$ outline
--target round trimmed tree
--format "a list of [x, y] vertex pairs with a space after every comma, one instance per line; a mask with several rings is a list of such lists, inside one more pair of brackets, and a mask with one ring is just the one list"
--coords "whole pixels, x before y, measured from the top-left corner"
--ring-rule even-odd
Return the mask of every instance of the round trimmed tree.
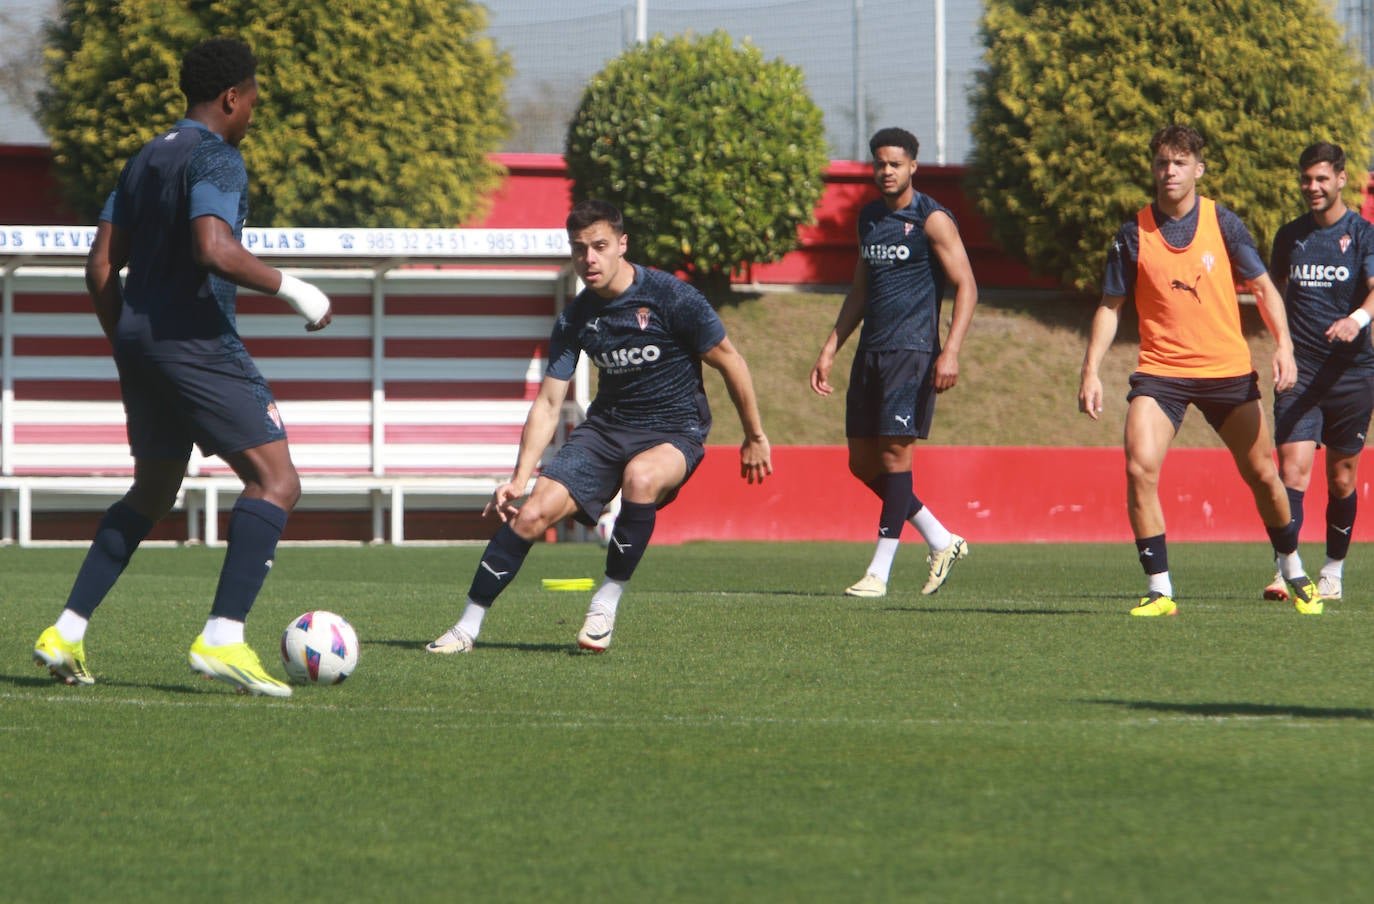
[[1253, 232], [1264, 255], [1278, 226], [1305, 210], [1297, 191], [1296, 158], [1306, 146], [1320, 139], [1342, 144], [1350, 162], [1349, 201], [1358, 209], [1374, 128], [1370, 74], [1322, 0], [1297, 0], [1282, 5], [1261, 0], [1177, 0], [1164, 12], [1151, 0], [1093, 0], [1071, 4], [1048, 4], [1027, 0], [989, 0], [981, 29], [988, 52], [972, 97], [974, 150], [969, 163], [968, 186], [997, 243], [1036, 272], [1082, 289], [1099, 287], [1106, 248], [1119, 226], [1153, 198], [1147, 142], [1158, 129], [1173, 122], [1193, 125], [1206, 138], [1206, 169], [1198, 190], [1237, 212]]
[[774, 262], [798, 246], [798, 227], [812, 222], [828, 160], [822, 113], [807, 92], [801, 70], [780, 60], [765, 61], [760, 50], [746, 43], [737, 47], [723, 31], [706, 36], [656, 37], [613, 60], [589, 82], [567, 132], [566, 157], [574, 200], [600, 198], [621, 207], [632, 237], [631, 256], [637, 261], [672, 272], [682, 271], [712, 299], [722, 299], [733, 271], [743, 264]]
[[220, 34], [247, 40], [258, 57], [261, 98], [242, 150], [250, 173], [252, 221], [258, 225], [454, 227], [480, 213], [486, 193], [498, 186], [502, 170], [488, 159], [509, 131], [502, 97], [511, 63], [482, 32], [486, 25], [485, 8], [470, 0], [376, 0], [343, 8], [318, 0], [217, 0], [206, 3], [125, 0], [117, 5], [89, 0], [66, 0], [46, 46], [49, 88], [40, 95], [40, 119], [51, 139], [58, 178], [73, 209], [95, 216], [125, 161], [156, 133], [171, 126], [186, 110], [177, 84], [181, 56], [195, 41]]

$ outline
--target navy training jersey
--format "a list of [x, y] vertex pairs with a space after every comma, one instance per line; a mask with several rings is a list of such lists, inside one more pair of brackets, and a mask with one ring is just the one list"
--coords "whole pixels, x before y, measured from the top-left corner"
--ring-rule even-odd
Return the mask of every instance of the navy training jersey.
[[858, 346], [859, 351], [906, 350], [938, 351], [941, 346], [938, 327], [946, 276], [925, 232], [926, 219], [937, 210], [949, 216], [949, 211], [925, 194], [914, 192], [911, 202], [901, 209], [891, 211], [883, 200], [872, 201], [861, 209], [858, 221], [859, 252], [867, 267], [868, 284], [864, 315]]
[[1362, 305], [1369, 292], [1368, 283], [1374, 275], [1374, 227], [1351, 209], [1331, 227], [1320, 228], [1310, 212], [1282, 226], [1275, 236], [1269, 273], [1277, 284], [1286, 283], [1284, 302], [1297, 359], [1318, 368], [1328, 358], [1346, 361], [1348, 366], [1374, 371], [1374, 353], [1368, 326], [1351, 343], [1329, 342], [1324, 333], [1331, 325]]
[[[1103, 284], [1104, 294], [1123, 298], [1132, 291], [1136, 281], [1139, 256], [1139, 239], [1138, 224], [1134, 216], [1119, 229], [1109, 249]], [[1249, 281], [1263, 274], [1266, 268], [1245, 225], [1233, 211], [1218, 204], [1214, 208], [1236, 281]], [[1161, 234], [1167, 244], [1174, 248], [1184, 248], [1191, 244], [1197, 230], [1200, 205], [1195, 203], [1190, 211], [1177, 219], [1168, 218], [1154, 202], [1152, 212]]]
[[197, 266], [192, 253], [191, 220], [204, 215], [215, 215], [229, 224], [236, 239], [240, 239], [248, 211], [246, 170], [240, 152], [197, 121], [182, 119], [169, 131], [149, 141], [125, 166], [100, 216], [122, 230], [128, 239], [130, 255], [117, 338], [139, 342], [159, 354], [178, 357], [221, 353], [246, 355], [235, 328], [236, 286]]
[[700, 292], [668, 273], [627, 263], [634, 268], [634, 283], [616, 299], [605, 300], [589, 289], [583, 289], [557, 318], [550, 342], [548, 376], [564, 380], [572, 378], [580, 352], [585, 352], [599, 372], [597, 393], [587, 414], [617, 425], [640, 429], [688, 435], [703, 443], [712, 423], [704, 389], [700, 357], [725, 339], [725, 329], [718, 315]]

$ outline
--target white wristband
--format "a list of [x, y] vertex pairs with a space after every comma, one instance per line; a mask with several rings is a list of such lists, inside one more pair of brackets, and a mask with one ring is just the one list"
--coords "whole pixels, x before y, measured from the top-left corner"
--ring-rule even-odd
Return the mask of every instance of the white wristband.
[[317, 324], [331, 312], [331, 306], [328, 297], [316, 287], [288, 274], [283, 273], [277, 296], [285, 301], [312, 325]]
[[1359, 308], [1349, 314], [1348, 317], [1356, 322], [1360, 329], [1367, 327], [1371, 321], [1371, 316], [1364, 308]]

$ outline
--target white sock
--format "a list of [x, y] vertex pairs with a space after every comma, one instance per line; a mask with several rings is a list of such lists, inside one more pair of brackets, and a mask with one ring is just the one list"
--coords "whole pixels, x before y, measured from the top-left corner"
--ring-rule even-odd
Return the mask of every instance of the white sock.
[[[1344, 560], [1341, 560], [1328, 558], [1320, 571], [1320, 575], [1339, 580], [1342, 578]], [[59, 621], [59, 631], [61, 625]]]
[[65, 642], [74, 644], [82, 642], [88, 626], [88, 619], [68, 609], [64, 609], [55, 624], [58, 632]]
[[909, 521], [925, 540], [932, 551], [940, 551], [948, 548], [953, 541], [951, 532], [932, 514], [929, 506], [923, 506]]
[[1168, 571], [1148, 575], [1149, 582], [1148, 587], [1149, 592], [1158, 592], [1164, 595], [1172, 598], [1172, 582]]
[[1285, 580], [1291, 581], [1304, 575], [1304, 571], [1300, 556], [1296, 550], [1289, 554], [1278, 554], [1277, 559], [1278, 567]]
[[480, 632], [483, 620], [489, 609], [469, 600], [456, 626], [461, 631], [473, 640], [477, 639]]
[[244, 643], [244, 623], [221, 617], [211, 617], [207, 621], [202, 633], [207, 646], [221, 646], [240, 643]]
[[888, 581], [892, 564], [900, 542], [897, 538], [880, 538], [877, 542], [872, 560], [866, 571], [885, 582]]
[[621, 596], [626, 585], [625, 581], [618, 581], [607, 577], [602, 585], [595, 593], [589, 606], [589, 611], [600, 611], [614, 618]]

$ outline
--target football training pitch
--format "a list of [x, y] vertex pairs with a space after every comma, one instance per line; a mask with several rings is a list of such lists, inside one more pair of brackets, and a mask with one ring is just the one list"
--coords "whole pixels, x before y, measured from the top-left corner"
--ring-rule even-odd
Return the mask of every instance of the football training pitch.
[[[1258, 598], [1273, 569], [1261, 540], [1245, 545], [1181, 545], [1169, 550], [1181, 614], [1160, 620], [1126, 616], [1144, 584], [1130, 544], [975, 546], [939, 595], [922, 597], [924, 546], [909, 541], [900, 552], [887, 598], [847, 600], [838, 592], [863, 573], [869, 544], [704, 543], [651, 549], [626, 595], [609, 654], [580, 654], [573, 641], [590, 594], [543, 591], [540, 578], [600, 576], [601, 550], [581, 544], [540, 545], [489, 618], [473, 655], [426, 655], [422, 646], [454, 621], [481, 548], [283, 548], [248, 626], [248, 638], [277, 675], [279, 632], [297, 612], [322, 607], [347, 615], [363, 641], [359, 670], [343, 686], [299, 688], [290, 700], [242, 697], [189, 673], [185, 651], [205, 620], [221, 551], [146, 548], [95, 618], [86, 643], [96, 686], [65, 688], [29, 662], [33, 640], [56, 616], [84, 549], [0, 550], [4, 578], [0, 614], [0, 899], [67, 901], [604, 901], [621, 902], [1366, 901], [1374, 839], [1374, 562], [1359, 544], [1346, 567], [1347, 597], [1318, 618]], [[1309, 543], [1302, 553], [1315, 573], [1322, 551]]]

